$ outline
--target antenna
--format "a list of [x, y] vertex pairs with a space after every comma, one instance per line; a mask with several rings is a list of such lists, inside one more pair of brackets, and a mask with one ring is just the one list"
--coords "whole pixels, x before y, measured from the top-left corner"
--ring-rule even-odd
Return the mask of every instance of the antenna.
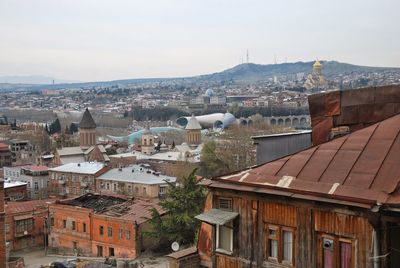
[[246, 59], [248, 65], [249, 62], [249, 52], [247, 48], [246, 55]]

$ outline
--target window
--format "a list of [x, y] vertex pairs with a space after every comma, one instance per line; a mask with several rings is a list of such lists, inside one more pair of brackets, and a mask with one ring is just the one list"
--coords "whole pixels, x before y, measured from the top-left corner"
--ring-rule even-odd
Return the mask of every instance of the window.
[[123, 236], [123, 231], [124, 230], [120, 229], [118, 231], [118, 237], [120, 240]]
[[265, 229], [266, 235], [267, 236], [265, 248], [266, 250], [266, 259], [270, 261], [277, 262], [287, 265], [294, 266], [294, 255], [293, 257], [294, 251], [294, 229], [286, 227], [270, 225], [268, 224]]
[[15, 233], [24, 233], [26, 231], [32, 231], [34, 226], [33, 225], [33, 220], [31, 217], [30, 219], [20, 220], [16, 221], [15, 228]]
[[110, 227], [108, 227], [108, 237], [112, 237], [112, 228]]
[[114, 256], [114, 248], [110, 247], [109, 250], [109, 256], [112, 257]]
[[159, 189], [159, 194], [164, 195], [162, 194], [166, 194], [167, 188], [166, 186], [160, 186]]
[[67, 225], [67, 224], [66, 220], [63, 220], [63, 228], [66, 229]]
[[103, 247], [98, 245], [97, 246], [97, 257], [103, 257]]
[[113, 184], [114, 190], [115, 193], [117, 190], [117, 184]]
[[293, 232], [289, 230], [283, 230], [282, 233], [282, 262], [289, 264], [292, 264], [293, 252]]
[[54, 217], [51, 217], [50, 220], [50, 225], [53, 226], [54, 226]]
[[269, 258], [278, 259], [278, 228], [276, 227], [269, 227], [268, 230], [268, 256]]
[[5, 224], [5, 233], [9, 233], [10, 230], [8, 229], [10, 229], [9, 224]]
[[130, 240], [130, 231], [128, 230], [126, 230], [126, 239], [129, 240]]
[[106, 189], [109, 190], [110, 190], [110, 184], [108, 182], [106, 185]]
[[230, 198], [218, 198], [218, 208], [223, 210], [227, 210], [231, 211], [232, 209], [232, 199]]
[[329, 235], [321, 235], [321, 243], [320, 248], [322, 255], [320, 252], [320, 258], [322, 257], [323, 268], [339, 267], [342, 268], [350, 268], [354, 267], [353, 254], [353, 244], [352, 240], [347, 239]]
[[72, 230], [76, 230], [76, 222], [74, 221], [72, 221]]
[[99, 233], [101, 236], [104, 235], [104, 227], [103, 226], [99, 226]]
[[216, 241], [216, 251], [228, 254], [231, 254], [233, 251], [233, 222], [231, 221], [224, 225], [216, 225]]
[[82, 226], [82, 232], [86, 232], [86, 223], [83, 223]]
[[73, 250], [77, 250], [77, 242], [75, 241], [72, 242], [73, 246], [72, 244]]
[[146, 187], [143, 187], [143, 195], [146, 195]]

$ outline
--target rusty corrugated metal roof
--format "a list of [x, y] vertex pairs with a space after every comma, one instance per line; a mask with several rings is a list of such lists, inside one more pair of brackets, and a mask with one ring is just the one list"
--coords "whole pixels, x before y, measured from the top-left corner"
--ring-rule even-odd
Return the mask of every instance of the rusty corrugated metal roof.
[[239, 172], [213, 179], [209, 187], [229, 188], [233, 185], [238, 185], [233, 188], [238, 189], [242, 186], [255, 192], [263, 192], [258, 187], [278, 191], [274, 194], [280, 195], [284, 192], [300, 195], [312, 196], [332, 200], [345, 200], [353, 202], [367, 204], [400, 204], [400, 154], [400, 114], [385, 120], [349, 134], [281, 159]]

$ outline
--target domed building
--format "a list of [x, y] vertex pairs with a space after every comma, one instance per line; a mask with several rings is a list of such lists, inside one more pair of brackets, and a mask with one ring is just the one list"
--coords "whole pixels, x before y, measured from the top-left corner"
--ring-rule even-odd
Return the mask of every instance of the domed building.
[[210, 88], [206, 90], [205, 95], [205, 96], [212, 97], [214, 95], [214, 91]]
[[83, 148], [88, 148], [96, 145], [96, 124], [93, 119], [90, 112], [89, 111], [87, 107], [80, 122], [79, 126], [80, 128], [79, 132], [80, 140], [80, 146]]
[[321, 89], [326, 85], [326, 81], [324, 76], [322, 72], [322, 64], [318, 61], [320, 60], [316, 60], [314, 64], [313, 63], [313, 68], [312, 73], [308, 75], [306, 80], [304, 84], [304, 87], [308, 90], [317, 89]]
[[186, 141], [190, 148], [196, 148], [200, 143], [201, 145], [201, 130], [202, 128], [200, 124], [194, 115], [192, 115], [187, 124], [185, 128], [186, 132]]

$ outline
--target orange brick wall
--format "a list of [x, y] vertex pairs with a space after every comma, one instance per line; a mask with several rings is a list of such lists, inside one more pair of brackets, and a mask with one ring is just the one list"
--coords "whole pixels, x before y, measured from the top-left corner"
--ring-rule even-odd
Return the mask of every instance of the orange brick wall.
[[[91, 209], [82, 208], [59, 204], [50, 205], [50, 217], [54, 217], [54, 226], [51, 227], [49, 238], [49, 247], [55, 253], [64, 254], [73, 254], [73, 242], [77, 242], [78, 254], [85, 256], [97, 257], [97, 246], [103, 246], [103, 257], [109, 256], [109, 247], [114, 248], [114, 257], [136, 258], [138, 254], [136, 250], [136, 238], [135, 223], [117, 218], [107, 217], [103, 215], [95, 215]], [[123, 236], [119, 239], [118, 232], [119, 228], [123, 230]], [[108, 227], [112, 227], [112, 236], [108, 237]], [[127, 229], [130, 233], [130, 239], [125, 238]], [[63, 220], [67, 220], [67, 228], [63, 228]], [[100, 226], [104, 227], [104, 233], [100, 236]], [[76, 230], [72, 230], [72, 221], [75, 221]], [[86, 223], [86, 234], [82, 229], [83, 223]]]
[[[51, 226], [49, 238], [49, 247], [58, 250], [58, 253], [73, 253], [73, 242], [77, 242], [78, 253], [81, 255], [91, 256], [91, 225], [90, 220], [91, 210], [82, 208], [57, 204], [54, 204], [49, 206], [50, 215], [53, 219], [55, 225]], [[72, 230], [72, 221], [75, 221], [76, 230]], [[63, 226], [63, 220], [68, 221], [65, 230]], [[83, 223], [86, 223], [86, 232], [83, 232]]]
[[[92, 251], [94, 255], [97, 255], [97, 245], [103, 246], [103, 256], [108, 256], [110, 247], [114, 248], [114, 252], [116, 257], [136, 258], [140, 252], [137, 252], [136, 248], [136, 231], [135, 224], [132, 222], [114, 218], [107, 217], [100, 215], [93, 215], [93, 236]], [[110, 238], [108, 235], [108, 227], [112, 227], [112, 235]], [[104, 226], [104, 234], [100, 236], [100, 226]], [[122, 238], [119, 238], [119, 229], [122, 229]], [[128, 240], [126, 234], [128, 230], [130, 233], [130, 237]]]

